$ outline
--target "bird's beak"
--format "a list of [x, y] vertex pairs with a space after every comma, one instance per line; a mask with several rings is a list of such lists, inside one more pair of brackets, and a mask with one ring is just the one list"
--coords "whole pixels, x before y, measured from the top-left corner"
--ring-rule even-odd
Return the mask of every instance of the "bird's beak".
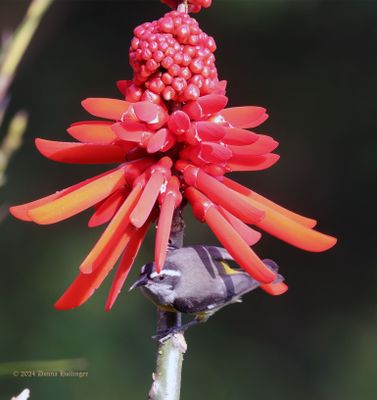
[[147, 284], [148, 280], [149, 279], [145, 276], [141, 276], [137, 281], [133, 283], [133, 285], [129, 288], [129, 292], [136, 288], [141, 286], [145, 286]]

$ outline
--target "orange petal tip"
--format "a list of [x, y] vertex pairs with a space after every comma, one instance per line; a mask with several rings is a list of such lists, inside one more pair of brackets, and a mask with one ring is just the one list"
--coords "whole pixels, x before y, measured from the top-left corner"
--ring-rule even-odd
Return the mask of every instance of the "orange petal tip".
[[9, 211], [12, 216], [18, 219], [26, 222], [30, 222], [31, 221], [30, 217], [29, 217], [26, 209], [22, 205], [20, 206], [13, 206], [9, 208]]
[[288, 286], [283, 282], [278, 282], [280, 283], [265, 284], [260, 287], [267, 293], [274, 296], [278, 296], [283, 294], [288, 291]]

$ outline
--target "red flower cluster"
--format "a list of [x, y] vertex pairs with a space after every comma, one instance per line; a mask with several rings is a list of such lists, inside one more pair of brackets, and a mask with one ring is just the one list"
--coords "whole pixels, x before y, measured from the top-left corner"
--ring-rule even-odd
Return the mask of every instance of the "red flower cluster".
[[[46, 157], [57, 162], [87, 164], [98, 163], [121, 163], [116, 168], [36, 201], [11, 208], [11, 213], [19, 219], [45, 225], [58, 222], [94, 206], [94, 212], [89, 221], [89, 226], [94, 227], [107, 223], [107, 227], [80, 267], [80, 274], [55, 305], [57, 309], [69, 309], [83, 304], [99, 286], [120, 259], [106, 306], [107, 311], [112, 307], [123, 285], [149, 227], [156, 219], [155, 264], [158, 271], [163, 269], [174, 210], [189, 201], [196, 217], [207, 224], [240, 266], [261, 283], [261, 287], [270, 294], [279, 295], [288, 290], [284, 282], [274, 283], [276, 274], [263, 263], [250, 247], [260, 239], [261, 234], [248, 225], [252, 225], [302, 249], [315, 252], [327, 250], [336, 243], [336, 239], [313, 230], [316, 221], [291, 212], [224, 176], [231, 171], [255, 171], [265, 169], [273, 165], [280, 158], [272, 152], [279, 144], [270, 137], [250, 131], [265, 121], [267, 116], [265, 108], [251, 106], [226, 108], [228, 99], [225, 95], [225, 82], [218, 82], [205, 91], [205, 95], [191, 97], [176, 89], [175, 102], [152, 91], [153, 82], [169, 72], [163, 72], [163, 58], [154, 73], [142, 79], [136, 78], [131, 85], [126, 80], [117, 83], [126, 100], [94, 98], [83, 100], [82, 105], [88, 112], [102, 120], [77, 122], [69, 127], [68, 132], [78, 142], [57, 142], [36, 138], [36, 147]], [[157, 27], [163, 32], [167, 16], [154, 23], [137, 28], [138, 41], [133, 40], [131, 54], [139, 54], [159, 41], [159, 34], [151, 32]], [[136, 55], [133, 66], [140, 72], [152, 59], [149, 55], [140, 59]], [[187, 46], [188, 36], [176, 34], [179, 46]], [[131, 97], [130, 87], [144, 88], [141, 96]], [[184, 21], [192, 19], [180, 13], [172, 13]], [[186, 54], [183, 47], [177, 47], [176, 54]], [[163, 37], [161, 43], [170, 43], [168, 38]], [[208, 36], [198, 35], [203, 39], [208, 44]], [[163, 89], [173, 88], [174, 81]]]
[[130, 63], [134, 71], [134, 80], [126, 83], [126, 100], [131, 101], [149, 100], [159, 103], [161, 102], [160, 96], [167, 101], [184, 102], [197, 99], [201, 96], [213, 92], [218, 85], [217, 70], [215, 64], [215, 58], [213, 54], [216, 49], [215, 41], [200, 29], [198, 22], [187, 14], [173, 10], [157, 21], [144, 23], [134, 30], [135, 37], [132, 39], [130, 51]]

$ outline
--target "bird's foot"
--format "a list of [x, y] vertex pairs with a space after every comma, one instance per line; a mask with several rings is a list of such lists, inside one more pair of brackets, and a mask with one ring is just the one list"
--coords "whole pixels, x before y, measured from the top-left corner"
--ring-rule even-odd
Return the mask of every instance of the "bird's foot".
[[178, 327], [174, 327], [166, 330], [159, 331], [156, 335], [152, 336], [152, 339], [158, 341], [158, 342], [163, 344], [164, 343], [171, 338], [176, 335], [181, 334], [183, 335], [186, 330], [192, 326], [193, 326], [203, 321], [201, 321], [197, 319], [193, 319], [193, 320], [183, 325]]
[[164, 343], [175, 335], [181, 334], [185, 333], [184, 332], [181, 327], [176, 327], [178, 328], [173, 328], [157, 332], [157, 334], [153, 336], [152, 335], [152, 339], [158, 341], [158, 342], [163, 344]]

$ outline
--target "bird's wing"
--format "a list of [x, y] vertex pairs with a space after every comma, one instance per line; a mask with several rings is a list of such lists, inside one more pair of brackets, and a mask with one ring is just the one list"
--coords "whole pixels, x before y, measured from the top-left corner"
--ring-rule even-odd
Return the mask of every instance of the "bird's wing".
[[[206, 249], [214, 260], [219, 261], [234, 261], [233, 257], [230, 254], [226, 249], [221, 247], [215, 246], [201, 246], [206, 248]], [[270, 269], [276, 272], [278, 272], [279, 268], [278, 264], [274, 261], [270, 259], [263, 259], [263, 263], [267, 265]]]
[[[235, 263], [233, 258], [228, 251], [224, 248], [216, 246], [203, 246], [210, 255], [212, 259], [221, 263], [224, 268], [224, 272], [226, 275], [243, 272], [245, 271]], [[263, 259], [263, 263], [272, 270], [277, 273], [279, 269], [278, 264], [274, 261], [270, 259]], [[274, 283], [282, 282], [285, 279], [279, 274], [277, 274], [277, 277]], [[227, 261], [231, 261], [234, 263], [230, 264]]]
[[220, 275], [230, 275], [242, 273], [243, 274], [246, 272], [238, 266], [234, 261], [233, 257], [232, 257], [227, 250], [221, 247], [213, 246], [202, 246], [205, 250], [208, 255], [209, 255], [213, 262], [220, 266], [220, 268], [218, 268]]
[[201, 246], [203, 247], [207, 250], [211, 257], [213, 259], [217, 261], [224, 261], [222, 260], [230, 261], [234, 261], [234, 259], [233, 258], [225, 248], [214, 246]]

